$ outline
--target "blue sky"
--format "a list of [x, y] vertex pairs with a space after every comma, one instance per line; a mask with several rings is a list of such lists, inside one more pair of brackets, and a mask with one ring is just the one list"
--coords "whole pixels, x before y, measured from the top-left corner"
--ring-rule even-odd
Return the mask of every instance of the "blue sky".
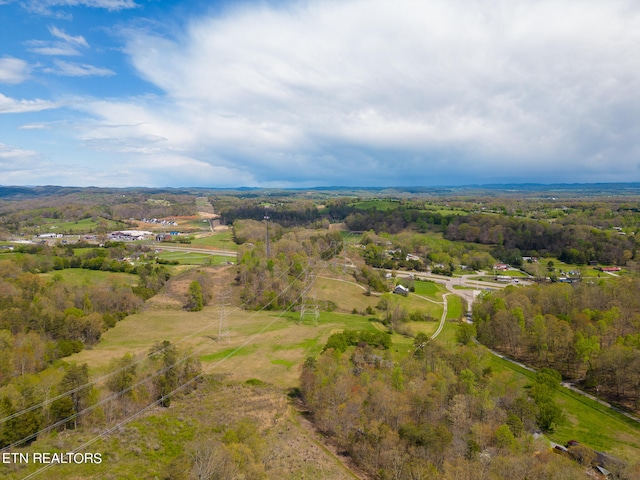
[[367, 0], [291, 1], [0, 0], [0, 184], [9, 185], [264, 187], [453, 185], [524, 182], [555, 183], [640, 181], [640, 4], [632, 0]]

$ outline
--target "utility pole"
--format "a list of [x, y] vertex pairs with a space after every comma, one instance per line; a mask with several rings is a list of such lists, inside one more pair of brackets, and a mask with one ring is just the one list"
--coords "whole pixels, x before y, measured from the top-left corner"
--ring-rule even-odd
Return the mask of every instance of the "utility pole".
[[343, 250], [344, 258], [343, 269], [343, 273], [346, 273], [347, 267], [347, 244], [344, 240], [343, 243]]

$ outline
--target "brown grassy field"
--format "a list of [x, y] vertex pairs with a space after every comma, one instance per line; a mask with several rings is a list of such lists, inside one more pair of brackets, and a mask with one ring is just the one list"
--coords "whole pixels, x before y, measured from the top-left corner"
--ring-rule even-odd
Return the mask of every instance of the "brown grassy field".
[[125, 318], [112, 329], [105, 333], [99, 344], [93, 348], [68, 357], [68, 362], [87, 363], [93, 375], [105, 373], [112, 359], [121, 357], [126, 354], [145, 355], [156, 342], [167, 340], [191, 352], [201, 360], [204, 370], [210, 373], [225, 373], [238, 380], [253, 378], [285, 387], [295, 385], [299, 376], [299, 367], [307, 356], [319, 353], [329, 335], [344, 328], [369, 329], [373, 328], [367, 318], [360, 315], [334, 313], [321, 315], [317, 326], [309, 322], [297, 324], [298, 314], [281, 315], [273, 312], [249, 312], [235, 308], [225, 308], [229, 330], [229, 338], [217, 341], [220, 323], [221, 309], [217, 307], [208, 307], [200, 312], [189, 312], [174, 310], [151, 310]]
[[[94, 479], [107, 480], [171, 478], [180, 479], [198, 478], [198, 468], [192, 465], [193, 459], [208, 452], [214, 454], [223, 448], [242, 459], [238, 462], [246, 471], [255, 472], [250, 478], [291, 479], [313, 478], [338, 480], [360, 478], [350, 471], [346, 459], [322, 444], [320, 436], [286, 399], [281, 390], [268, 385], [252, 385], [230, 382], [218, 376], [205, 379], [198, 389], [185, 397], [175, 399], [169, 409], [156, 408], [120, 428], [113, 434], [100, 439], [82, 451], [101, 454], [102, 463], [56, 465], [39, 474], [36, 478], [49, 479]], [[69, 431], [43, 436], [30, 446], [22, 449], [22, 453], [45, 452], [69, 452], [83, 443], [96, 437], [102, 430], [97, 428], [84, 433]], [[0, 475], [7, 479], [21, 479], [43, 466], [33, 462], [20, 465], [0, 465]], [[238, 442], [228, 439], [239, 436]]]

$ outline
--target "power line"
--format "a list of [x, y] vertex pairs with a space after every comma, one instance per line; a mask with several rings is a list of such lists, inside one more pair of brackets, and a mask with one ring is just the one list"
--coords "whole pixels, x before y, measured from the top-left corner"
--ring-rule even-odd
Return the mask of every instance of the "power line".
[[[137, 418], [147, 411], [156, 406], [161, 404], [174, 395], [202, 377], [205, 372], [200, 373], [179, 386], [172, 391], [164, 395], [150, 404], [96, 436], [86, 442], [73, 450], [70, 454], [75, 454], [121, 427]], [[242, 348], [264, 333], [274, 322], [282, 317], [293, 306], [295, 302], [293, 303], [267, 324], [258, 332], [248, 338], [233, 350], [214, 364], [215, 368], [231, 357]], [[55, 465], [56, 464], [48, 464], [23, 478], [23, 480], [31, 479]], [[300, 274], [298, 278], [310, 268], [309, 264], [306, 269]], [[303, 292], [295, 299], [298, 300], [302, 297]], [[317, 276], [313, 276], [313, 283]], [[309, 288], [313, 285], [309, 285]]]
[[[128, 365], [97, 378], [75, 388], [45, 400], [0, 419], [0, 425], [10, 420], [18, 417], [22, 415], [48, 405], [64, 397], [81, 391], [94, 385], [101, 383], [110, 377], [142, 362], [147, 358], [163, 353], [168, 346], [157, 350], [147, 357], [142, 357]], [[199, 329], [175, 341], [172, 345], [177, 345], [212, 327], [215, 322], [208, 323]], [[266, 287], [242, 303], [239, 308], [246, 306], [264, 292]], [[283, 292], [270, 301], [262, 308], [254, 313], [255, 315], [265, 309], [279, 298], [287, 290], [286, 288]], [[274, 283], [289, 273], [285, 270], [273, 283]]]
[[[207, 346], [204, 345], [187, 356], [171, 365], [160, 370], [148, 377], [138, 382], [133, 386], [117, 393], [91, 406], [39, 431], [33, 434], [26, 436], [10, 445], [0, 449], [0, 453], [25, 443], [35, 438], [39, 435], [47, 432], [101, 406], [114, 398], [116, 398], [156, 376], [185, 361], [194, 356]], [[39, 408], [56, 400], [94, 385], [95, 381], [83, 385], [51, 399], [23, 410], [3, 419], [5, 422], [11, 418], [15, 418], [27, 412]], [[267, 308], [281, 296], [285, 294], [293, 285], [293, 282], [287, 285], [280, 293], [264, 306], [253, 314], [248, 317], [251, 318]], [[144, 357], [137, 361], [102, 377], [103, 379], [143, 361]], [[147, 358], [161, 353], [177, 343], [174, 343], [153, 352]], [[308, 267], [298, 275], [295, 280], [299, 280], [307, 271], [310, 266], [306, 266]], [[230, 354], [234, 354], [239, 349], [234, 349]], [[212, 323], [199, 330], [212, 326]], [[183, 340], [195, 334], [189, 336], [183, 337]], [[247, 318], [240, 326], [248, 321]], [[274, 319], [269, 325], [273, 323]]]

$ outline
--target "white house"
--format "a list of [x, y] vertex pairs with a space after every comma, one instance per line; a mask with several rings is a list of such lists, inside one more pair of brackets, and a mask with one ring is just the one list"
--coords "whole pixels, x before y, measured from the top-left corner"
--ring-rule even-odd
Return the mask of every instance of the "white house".
[[404, 295], [408, 295], [409, 291], [409, 289], [400, 284], [399, 284], [394, 287], [393, 293]]

